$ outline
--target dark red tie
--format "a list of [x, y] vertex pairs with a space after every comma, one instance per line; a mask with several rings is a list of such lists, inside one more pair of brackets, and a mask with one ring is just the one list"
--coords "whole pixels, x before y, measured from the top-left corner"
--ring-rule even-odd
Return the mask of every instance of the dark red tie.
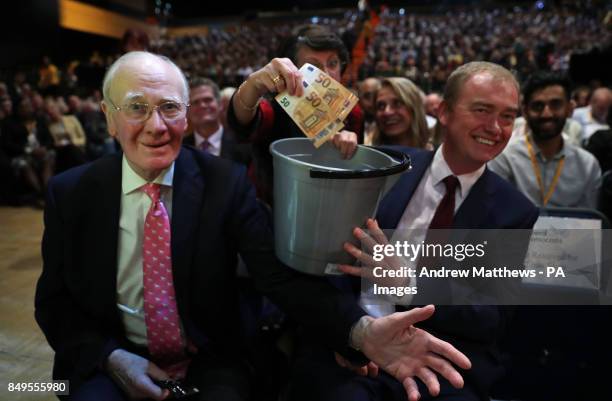
[[211, 145], [209, 141], [208, 140], [204, 140], [200, 145], [200, 149], [205, 152], [208, 152]]
[[455, 208], [455, 193], [459, 183], [458, 179], [453, 175], [449, 175], [443, 179], [446, 189], [446, 193], [439, 204], [431, 221], [429, 228], [434, 229], [443, 229], [452, 227], [453, 219]]

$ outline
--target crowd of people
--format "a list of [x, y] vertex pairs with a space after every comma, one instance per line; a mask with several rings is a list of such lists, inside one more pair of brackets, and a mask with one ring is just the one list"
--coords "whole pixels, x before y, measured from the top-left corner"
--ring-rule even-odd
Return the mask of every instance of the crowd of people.
[[[347, 276], [334, 282], [298, 274], [282, 265], [275, 257], [270, 209], [275, 207], [270, 142], [304, 134], [272, 98], [279, 92], [303, 95], [299, 67], [310, 62], [340, 82], [350, 65], [350, 50], [367, 18], [350, 11], [341, 18], [323, 19], [320, 24], [276, 23], [209, 28], [209, 34], [125, 42], [124, 54], [111, 63], [96, 57], [95, 65], [109, 66], [97, 91], [66, 91], [79, 83], [78, 67], [65, 80], [49, 58], [43, 60], [37, 82], [29, 82], [20, 74], [0, 86], [0, 173], [10, 185], [3, 188], [2, 199], [45, 207], [44, 264], [36, 295], [36, 319], [56, 354], [54, 378], [71, 380], [71, 400], [143, 398], [164, 399], [170, 394], [162, 383], [171, 378], [200, 388], [202, 399], [248, 399], [254, 383], [268, 370], [246, 340], [236, 272], [239, 254], [259, 289], [298, 324], [290, 374], [286, 372], [273, 391], [275, 400], [282, 385], [291, 400], [449, 399], [486, 400], [502, 372], [496, 344], [512, 316], [508, 309], [496, 305], [463, 306], [412, 308], [412, 299], [382, 313], [355, 296], [353, 276], [363, 277], [369, 256], [347, 242], [344, 250], [362, 262], [362, 266], [339, 266]], [[612, 92], [606, 85], [574, 86], [568, 78], [569, 57], [607, 36], [599, 14], [526, 10], [473, 10], [451, 15], [418, 15], [384, 8], [368, 42], [357, 82], [347, 82], [361, 99], [331, 140], [340, 157], [351, 158], [358, 146], [393, 146], [410, 156], [413, 164], [381, 201], [376, 218], [365, 223], [378, 242], [386, 242], [382, 229], [532, 229], [542, 207], [599, 208], [604, 190], [602, 176], [611, 165], [610, 127]], [[368, 241], [360, 228], [354, 229], [356, 240]], [[526, 249], [513, 254], [519, 264]], [[598, 354], [592, 364], [606, 359]]]
[[571, 54], [590, 51], [594, 46], [604, 45], [609, 38], [609, 32], [602, 21], [603, 16], [595, 12], [587, 13], [565, 10], [548, 10], [515, 8], [486, 10], [476, 8], [459, 12], [449, 12], [443, 15], [427, 16], [393, 12], [384, 13], [375, 29], [375, 35], [368, 47], [366, 60], [361, 67], [360, 76], [406, 76], [426, 91], [440, 91], [449, 75], [458, 65], [475, 60], [489, 60], [515, 71], [521, 81], [533, 72], [540, 69], [568, 72]]
[[[362, 95], [362, 105], [365, 112], [365, 144], [393, 144], [385, 132], [390, 109], [374, 111], [366, 97], [370, 92], [360, 90], [360, 86], [369, 79], [385, 79], [382, 93], [390, 88], [412, 112], [413, 139], [396, 143], [436, 146], [441, 142], [441, 133], [435, 122], [435, 114], [427, 99], [437, 99], [449, 74], [459, 65], [474, 60], [487, 60], [510, 68], [521, 82], [538, 70], [548, 70], [568, 74], [570, 55], [591, 50], [593, 46], [602, 46], [610, 40], [602, 13], [585, 8], [540, 10], [536, 8], [484, 9], [476, 8], [455, 13], [421, 15], [398, 9], [381, 8], [373, 33], [366, 41], [366, 56], [358, 69], [358, 81], [344, 81]], [[92, 72], [98, 78], [117, 56], [102, 56], [95, 51], [89, 60], [72, 61], [60, 70], [48, 57], [44, 57], [34, 80], [23, 71], [16, 71], [13, 79], [0, 83], [0, 118], [3, 122], [1, 155], [4, 175], [15, 181], [15, 189], [1, 195], [6, 200], [19, 202], [24, 192], [29, 199], [32, 191], [39, 197], [50, 174], [114, 151], [116, 147], [106, 132], [106, 125], [99, 107], [100, 93], [90, 82]], [[122, 51], [141, 48], [165, 55], [177, 63], [189, 78], [207, 77], [225, 90], [225, 109], [233, 91], [254, 72], [265, 66], [291, 34], [294, 27], [308, 21], [272, 19], [270, 21], [209, 27], [207, 34], [150, 39], [143, 33], [131, 29], [121, 43]], [[566, 124], [571, 143], [586, 147], [586, 138], [597, 129], [606, 129], [607, 95], [603, 87], [594, 95], [597, 111], [593, 118], [581, 110]], [[336, 34], [350, 50], [361, 30], [372, 22], [363, 13], [348, 11], [341, 16], [320, 18], [318, 23]], [[571, 87], [576, 107], [587, 107], [592, 92], [600, 83], [594, 82], [592, 86]], [[423, 130], [421, 118], [423, 113], [432, 136]], [[27, 141], [18, 126], [29, 126]], [[589, 124], [589, 134], [583, 134], [580, 124]], [[602, 150], [594, 149], [595, 153], [602, 159]], [[32, 147], [49, 150], [32, 152]], [[524, 119], [517, 119], [517, 127], [524, 123]], [[373, 124], [376, 115], [379, 125]]]

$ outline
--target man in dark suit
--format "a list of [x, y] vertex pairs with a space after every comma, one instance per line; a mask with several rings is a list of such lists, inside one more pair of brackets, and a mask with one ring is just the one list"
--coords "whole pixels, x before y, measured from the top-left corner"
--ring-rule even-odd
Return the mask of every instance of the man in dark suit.
[[233, 132], [221, 124], [221, 117], [223, 112], [221, 104], [220, 91], [218, 85], [208, 78], [196, 78], [190, 81], [190, 105], [188, 113], [188, 120], [193, 133], [184, 138], [184, 144], [191, 145], [214, 155], [229, 159], [248, 166], [251, 160], [251, 149], [249, 144], [240, 144], [236, 142]]
[[[381, 229], [424, 230], [428, 228], [447, 229], [531, 229], [538, 216], [538, 210], [531, 202], [509, 184], [486, 168], [486, 163], [502, 151], [509, 140], [519, 105], [519, 86], [511, 73], [502, 67], [491, 63], [477, 62], [466, 64], [452, 73], [447, 82], [443, 101], [440, 106], [439, 120], [445, 131], [445, 141], [436, 152], [413, 149], [404, 150], [412, 157], [413, 169], [403, 175], [381, 202], [376, 221], [370, 219], [366, 224], [373, 238], [383, 242]], [[429, 399], [424, 389], [441, 400], [487, 400], [490, 385], [501, 373], [494, 345], [506, 322], [507, 314], [504, 307], [474, 304], [467, 306], [438, 306], [436, 315], [419, 326], [445, 339], [465, 352], [473, 363], [472, 369], [464, 374], [466, 384], [462, 389], [453, 388], [444, 378], [434, 383], [435, 373], [425, 367], [415, 375], [419, 380], [407, 379], [409, 400]], [[377, 379], [359, 376], [376, 371], [376, 365], [355, 366], [336, 354], [336, 362], [347, 370], [333, 364], [333, 354], [328, 352], [326, 362], [307, 362], [304, 366], [317, 369], [327, 379], [319, 386], [312, 386], [303, 399], [366, 400], [374, 399], [405, 400], [406, 396], [401, 384], [383, 374]], [[347, 242], [345, 249], [367, 267], [340, 266], [345, 273], [359, 277], [371, 277], [372, 256]], [[372, 240], [361, 228], [356, 228], [354, 234], [365, 246]], [[419, 304], [420, 290], [412, 300], [412, 304]]]
[[[56, 176], [50, 182], [47, 197], [43, 243], [43, 271], [36, 290], [36, 318], [55, 354], [53, 378], [70, 380], [70, 400], [166, 399], [170, 393], [159, 386], [157, 380], [177, 379], [201, 389], [197, 400], [243, 400], [249, 398], [249, 371], [242, 347], [235, 283], [236, 254], [241, 253], [259, 289], [298, 320], [310, 333], [351, 360], [366, 356], [401, 380], [414, 374], [414, 366], [436, 366], [447, 360], [465, 369], [470, 367], [469, 360], [452, 346], [412, 326], [433, 314], [431, 306], [370, 321], [366, 328], [355, 324], [365, 312], [350, 298], [323, 280], [302, 276], [280, 265], [273, 253], [273, 242], [268, 215], [256, 200], [243, 168], [181, 144], [186, 125], [188, 86], [180, 69], [167, 58], [144, 52], [131, 52], [118, 59], [109, 69], [103, 83], [103, 106], [110, 134], [120, 143], [124, 154], [111, 155]], [[461, 376], [452, 368], [442, 374], [460, 386]], [[432, 359], [426, 355], [435, 350], [438, 356]], [[348, 347], [364, 350], [361, 356]]]

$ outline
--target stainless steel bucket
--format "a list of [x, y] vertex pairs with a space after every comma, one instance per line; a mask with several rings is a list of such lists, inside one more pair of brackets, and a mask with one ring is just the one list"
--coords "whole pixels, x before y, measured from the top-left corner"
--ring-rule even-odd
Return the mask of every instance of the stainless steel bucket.
[[410, 159], [402, 153], [384, 149], [377, 149], [359, 145], [353, 157], [348, 160], [342, 159], [338, 150], [329, 142], [316, 149], [308, 138], [289, 138], [276, 141], [270, 145], [274, 166], [274, 221], [276, 254], [282, 262], [299, 271], [316, 275], [335, 274], [335, 264], [353, 264], [353, 260], [343, 249], [343, 242], [351, 242], [358, 245], [352, 234], [353, 227], [363, 226], [367, 218], [375, 215], [379, 203], [385, 193], [410, 166]]

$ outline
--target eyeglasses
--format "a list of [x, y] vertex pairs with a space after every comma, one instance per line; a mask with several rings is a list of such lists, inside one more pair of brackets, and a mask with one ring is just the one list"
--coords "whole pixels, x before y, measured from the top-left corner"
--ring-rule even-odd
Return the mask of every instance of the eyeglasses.
[[108, 98], [109, 103], [118, 111], [122, 111], [129, 122], [136, 123], [146, 122], [154, 111], [159, 111], [161, 118], [167, 122], [174, 122], [185, 117], [189, 106], [189, 104], [171, 101], [166, 101], [155, 106], [142, 102], [136, 102], [128, 103], [120, 107], [118, 107]]

